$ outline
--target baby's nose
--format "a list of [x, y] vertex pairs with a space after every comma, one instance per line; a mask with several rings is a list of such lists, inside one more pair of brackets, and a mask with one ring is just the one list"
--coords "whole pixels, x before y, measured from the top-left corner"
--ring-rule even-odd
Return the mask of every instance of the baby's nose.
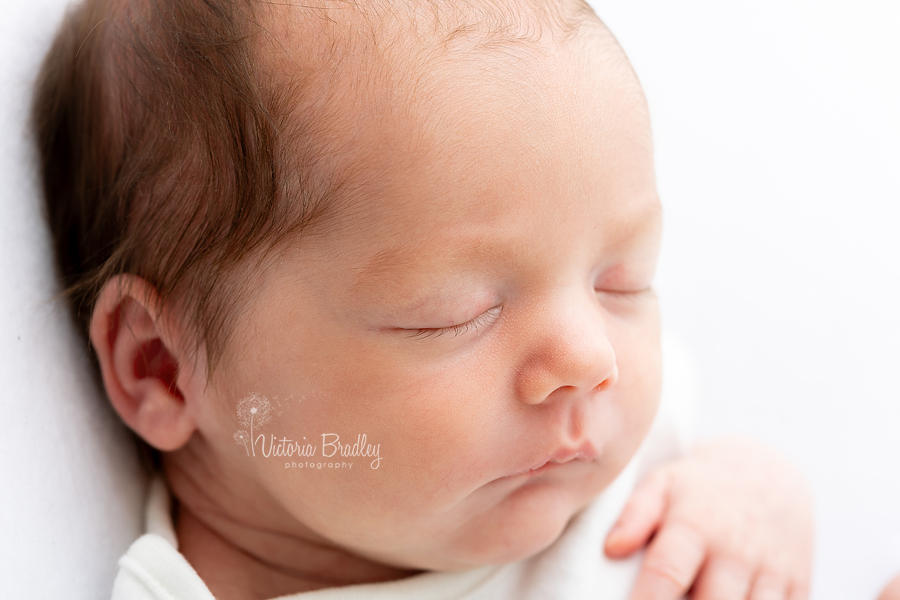
[[614, 386], [618, 376], [618, 370], [615, 351], [609, 339], [602, 309], [591, 299], [582, 298], [577, 301], [563, 299], [536, 314], [529, 334], [521, 346], [527, 349], [517, 380], [517, 394], [520, 401], [530, 405], [540, 404], [555, 395], [591, 395]]

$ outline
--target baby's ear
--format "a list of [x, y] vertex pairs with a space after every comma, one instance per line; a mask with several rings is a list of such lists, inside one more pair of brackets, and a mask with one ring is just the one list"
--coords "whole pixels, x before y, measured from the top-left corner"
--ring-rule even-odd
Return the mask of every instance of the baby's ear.
[[90, 338], [99, 360], [104, 386], [113, 406], [125, 423], [152, 446], [162, 451], [170, 451], [181, 447], [191, 438], [196, 426], [183, 392], [198, 389], [193, 380], [203, 374], [191, 364], [185, 364], [187, 354], [182, 344], [185, 337], [169, 322], [164, 322], [156, 290], [142, 278], [129, 275], [119, 275], [110, 279], [101, 290], [93, 311], [90, 327]]

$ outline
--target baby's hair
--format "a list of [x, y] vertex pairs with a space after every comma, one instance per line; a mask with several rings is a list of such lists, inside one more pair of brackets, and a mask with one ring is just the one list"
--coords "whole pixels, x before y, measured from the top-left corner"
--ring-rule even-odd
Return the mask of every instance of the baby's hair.
[[265, 243], [303, 228], [315, 215], [317, 203], [309, 186], [286, 187], [291, 176], [307, 181], [302, 163], [293, 174], [285, 164], [285, 149], [279, 134], [278, 94], [262, 80], [248, 40], [254, 33], [253, 4], [239, 0], [165, 0], [160, 2], [100, 0], [87, 2], [69, 12], [42, 69], [33, 109], [48, 213], [59, 268], [81, 330], [86, 333], [99, 289], [116, 273], [135, 273], [153, 284], [163, 302], [176, 297], [195, 333], [214, 359], [226, 333], [233, 291], [226, 281], [241, 258]]
[[[250, 0], [89, 0], [69, 11], [39, 74], [33, 110], [47, 210], [59, 273], [79, 328], [86, 337], [98, 292], [115, 274], [135, 274], [153, 285], [162, 304], [175, 306], [197, 349], [203, 348], [211, 376], [241, 309], [238, 297], [255, 271], [247, 258], [262, 259], [281, 242], [295, 243], [298, 235], [323, 226], [336, 207], [363, 185], [355, 165], [339, 160], [343, 150], [334, 125], [340, 123], [334, 100], [348, 80], [362, 87], [372, 82], [357, 59], [361, 52], [351, 44], [395, 46], [446, 48], [461, 44], [476, 52], [531, 46], [545, 28], [565, 38], [588, 22], [606, 31], [584, 0], [489, 0], [481, 3], [420, 0], [355, 2], [331, 0], [286, 9], [282, 4]], [[302, 29], [289, 53], [280, 43], [291, 26]], [[396, 24], [390, 42], [379, 40], [385, 22]]]

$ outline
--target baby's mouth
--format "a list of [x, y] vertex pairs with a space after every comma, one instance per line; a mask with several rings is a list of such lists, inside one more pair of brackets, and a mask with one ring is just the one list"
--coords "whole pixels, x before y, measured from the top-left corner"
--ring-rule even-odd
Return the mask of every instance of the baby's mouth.
[[524, 468], [512, 474], [511, 477], [536, 474], [554, 468], [558, 465], [561, 465], [575, 461], [580, 461], [587, 462], [592, 461], [597, 458], [598, 453], [593, 445], [589, 441], [585, 441], [580, 445], [574, 448], [564, 446], [559, 448], [548, 457], [540, 462], [534, 464], [528, 468]]

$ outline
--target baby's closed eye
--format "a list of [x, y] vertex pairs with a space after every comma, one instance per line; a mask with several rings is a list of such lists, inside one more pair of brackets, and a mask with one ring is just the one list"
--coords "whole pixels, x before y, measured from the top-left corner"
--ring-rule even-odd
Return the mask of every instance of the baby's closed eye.
[[460, 323], [442, 327], [398, 328], [398, 330], [405, 333], [408, 337], [416, 339], [421, 339], [438, 337], [448, 335], [455, 337], [466, 334], [471, 331], [476, 332], [484, 329], [492, 325], [499, 316], [502, 310], [502, 305], [498, 305], [493, 307], [471, 319], [467, 321]]

